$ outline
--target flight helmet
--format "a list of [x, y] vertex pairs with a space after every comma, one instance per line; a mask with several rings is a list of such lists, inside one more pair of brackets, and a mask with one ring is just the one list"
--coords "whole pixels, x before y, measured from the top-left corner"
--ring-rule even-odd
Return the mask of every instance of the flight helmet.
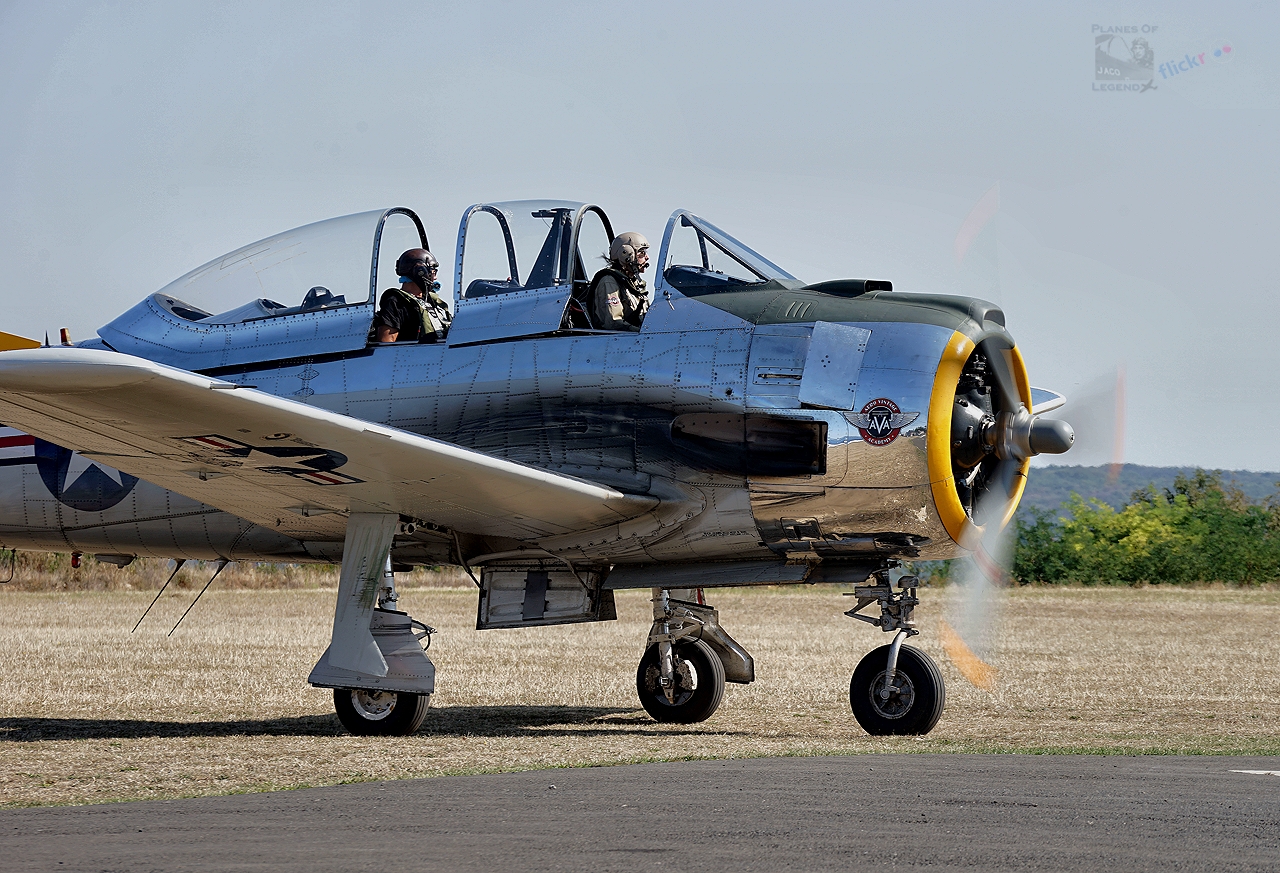
[[627, 269], [634, 270], [637, 265], [637, 257], [641, 251], [645, 251], [649, 248], [649, 244], [644, 236], [636, 232], [624, 232], [615, 237], [610, 245], [609, 259]]
[[439, 287], [435, 280], [439, 265], [438, 261], [427, 249], [416, 248], [405, 251], [398, 259], [396, 263], [396, 271], [402, 282], [413, 282], [425, 291], [433, 287]]

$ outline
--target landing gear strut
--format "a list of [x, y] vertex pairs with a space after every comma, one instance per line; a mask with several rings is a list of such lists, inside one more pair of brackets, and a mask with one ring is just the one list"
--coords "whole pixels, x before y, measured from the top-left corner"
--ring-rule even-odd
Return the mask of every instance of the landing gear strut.
[[434, 686], [434, 667], [423, 648], [422, 639], [429, 646], [433, 629], [397, 609], [397, 599], [389, 552], [399, 519], [395, 515], [354, 513], [349, 518], [331, 644], [308, 677], [311, 685], [334, 689], [335, 710], [343, 726], [356, 735], [407, 735], [417, 730], [423, 722]]
[[[895, 633], [892, 643], [875, 649], [862, 659], [851, 677], [849, 697], [853, 715], [861, 726], [871, 735], [924, 735], [938, 723], [945, 705], [945, 687], [938, 665], [923, 651], [903, 644], [906, 639], [919, 633], [913, 619], [913, 609], [918, 604], [915, 576], [902, 576], [894, 582], [886, 568], [868, 579], [869, 584], [855, 588], [856, 606], [844, 614]], [[879, 603], [880, 616], [862, 615], [859, 611], [873, 603]]]
[[654, 588], [653, 593], [653, 624], [644, 654], [637, 669], [637, 690], [641, 703], [649, 714], [658, 722], [688, 724], [704, 721], [714, 713], [722, 699], [726, 681], [745, 684], [754, 680], [754, 661], [720, 626], [716, 610], [696, 600], [698, 589], [680, 589], [676, 593], [685, 594], [691, 599], [674, 599], [670, 590]]

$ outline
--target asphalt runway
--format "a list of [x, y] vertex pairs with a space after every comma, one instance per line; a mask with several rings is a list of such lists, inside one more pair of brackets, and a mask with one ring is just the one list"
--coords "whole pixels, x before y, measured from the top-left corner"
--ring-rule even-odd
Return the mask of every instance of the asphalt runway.
[[252, 795], [0, 812], [0, 865], [5, 871], [374, 870], [666, 871], [688, 869], [747, 871], [877, 869], [1124, 870], [1274, 871], [1280, 867], [1280, 758], [888, 755], [691, 762], [373, 783]]

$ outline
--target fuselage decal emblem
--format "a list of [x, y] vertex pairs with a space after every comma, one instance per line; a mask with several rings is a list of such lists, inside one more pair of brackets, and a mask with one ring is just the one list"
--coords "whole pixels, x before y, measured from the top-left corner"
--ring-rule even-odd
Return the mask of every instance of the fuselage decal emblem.
[[138, 482], [137, 478], [87, 458], [79, 454], [4, 425], [0, 425], [0, 466], [34, 466], [49, 493], [63, 505], [85, 512], [101, 512], [114, 507], [130, 494]]
[[849, 420], [855, 425], [864, 441], [871, 445], [880, 446], [887, 445], [895, 440], [902, 429], [919, 418], [920, 412], [902, 412], [895, 402], [887, 398], [877, 398], [867, 403], [858, 414], [848, 415]]

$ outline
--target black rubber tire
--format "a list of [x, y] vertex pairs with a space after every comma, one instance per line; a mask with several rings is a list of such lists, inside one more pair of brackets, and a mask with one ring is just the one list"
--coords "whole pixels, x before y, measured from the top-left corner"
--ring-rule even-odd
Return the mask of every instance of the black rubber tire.
[[[334, 705], [339, 720], [348, 731], [357, 736], [405, 736], [416, 732], [424, 722], [429, 704], [430, 695], [404, 692], [373, 692], [348, 689], [334, 689]], [[371, 709], [378, 709], [384, 706], [386, 712], [382, 714], [371, 714]]]
[[893, 696], [888, 702], [880, 700], [877, 693], [883, 685], [890, 646], [885, 645], [875, 649], [863, 658], [851, 676], [849, 698], [855, 720], [871, 735], [925, 735], [937, 725], [945, 706], [945, 690], [943, 677], [935, 661], [919, 649], [905, 645], [901, 646], [897, 668], [898, 674], [897, 685], [909, 688], [909, 692]]
[[[658, 682], [661, 674], [657, 643], [647, 648], [637, 668], [637, 691], [643, 707], [656, 721], [664, 723], [689, 724], [704, 721], [712, 715], [721, 703], [725, 686], [723, 663], [708, 645], [698, 640], [686, 640], [674, 644], [673, 656], [676, 661], [676, 704], [669, 703]], [[689, 678], [693, 679], [692, 687], [687, 687]], [[680, 662], [684, 662], [687, 668], [682, 668]]]

